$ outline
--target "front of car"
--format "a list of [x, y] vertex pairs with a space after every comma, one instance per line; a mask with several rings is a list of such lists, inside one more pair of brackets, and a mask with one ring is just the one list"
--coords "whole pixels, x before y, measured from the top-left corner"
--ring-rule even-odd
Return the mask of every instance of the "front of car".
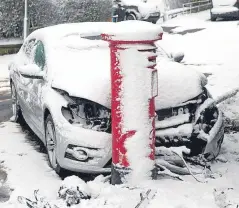
[[[56, 133], [59, 143], [59, 147], [57, 151], [60, 166], [70, 170], [89, 173], [110, 172], [111, 148], [111, 96], [110, 91], [111, 87], [110, 76], [110, 54], [108, 43], [101, 40], [99, 36], [82, 36], [77, 33], [71, 33], [60, 39], [58, 46], [52, 48], [49, 67], [53, 69], [52, 75], [51, 90], [46, 90], [45, 100], [45, 104], [51, 111], [56, 128]], [[157, 65], [159, 69], [158, 77], [159, 89], [159, 95], [156, 99], [156, 112], [157, 116], [156, 129], [156, 147], [163, 146], [167, 147], [176, 146], [187, 146], [191, 151], [190, 156], [206, 153], [216, 156], [220, 148], [223, 132], [222, 113], [213, 105], [213, 101], [210, 96], [205, 87], [206, 83], [206, 78], [200, 73], [188, 69], [183, 65], [175, 62], [167, 56], [159, 57]]]
[[239, 1], [237, 0], [212, 0], [212, 7], [214, 7], [210, 10], [211, 16], [211, 20], [214, 21], [218, 18], [234, 18], [238, 19], [239, 17]]
[[62, 168], [78, 172], [93, 173], [98, 173], [111, 172], [107, 164], [111, 158], [111, 133], [110, 100], [110, 79], [109, 66], [110, 60], [108, 43], [101, 40], [90, 40], [82, 37], [76, 32], [71, 34], [70, 32], [48, 48], [50, 49], [48, 61], [51, 72], [51, 88], [44, 91], [44, 103], [45, 109], [49, 109], [53, 118], [56, 130], [56, 135], [58, 143], [57, 155], [58, 163]]
[[159, 97], [156, 98], [156, 111], [157, 115], [156, 130], [156, 148], [165, 147], [175, 147], [186, 146], [190, 151], [189, 157], [203, 154], [208, 159], [215, 158], [219, 153], [224, 133], [224, 128], [223, 124], [222, 113], [214, 104], [214, 102], [206, 88], [207, 81], [205, 76], [183, 65], [162, 57], [158, 59], [159, 77]]
[[141, 0], [121, 0], [121, 3], [124, 8], [125, 6], [126, 12], [126, 16], [127, 14], [127, 13], [131, 13], [135, 15], [137, 19], [137, 20], [141, 20], [150, 22], [155, 23], [159, 20], [161, 13], [159, 8], [158, 5], [157, 5], [153, 3]]

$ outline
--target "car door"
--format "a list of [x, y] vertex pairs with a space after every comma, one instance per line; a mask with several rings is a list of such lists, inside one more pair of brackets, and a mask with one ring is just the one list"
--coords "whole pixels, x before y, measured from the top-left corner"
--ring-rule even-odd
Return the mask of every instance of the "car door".
[[25, 43], [24, 44], [22, 49], [20, 53], [17, 55], [18, 57], [15, 68], [16, 68], [15, 74], [15, 78], [14, 82], [18, 95], [19, 101], [21, 108], [22, 111], [27, 122], [31, 122], [32, 111], [31, 104], [31, 98], [29, 92], [33, 83], [33, 81], [31, 78], [22, 76], [18, 71], [19, 68], [33, 63], [32, 56], [33, 51], [35, 43], [35, 39], [31, 39]]
[[[44, 86], [46, 83], [46, 79], [44, 78], [42, 79], [34, 79], [33, 82], [31, 93], [32, 98], [33, 118], [35, 124], [39, 131], [43, 134], [44, 134], [43, 123], [43, 103], [42, 90]], [[44, 70], [46, 74], [47, 72], [46, 68], [46, 63], [45, 48], [43, 42], [39, 40], [37, 40], [35, 44], [34, 53], [34, 62], [43, 72]]]

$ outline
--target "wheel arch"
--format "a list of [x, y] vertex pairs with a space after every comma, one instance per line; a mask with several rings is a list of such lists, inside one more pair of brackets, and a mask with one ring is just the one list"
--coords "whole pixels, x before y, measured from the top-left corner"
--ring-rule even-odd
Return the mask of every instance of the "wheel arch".
[[43, 113], [44, 111], [43, 116], [44, 126], [45, 128], [45, 122], [49, 114], [50, 116], [51, 114], [51, 113], [48, 107], [45, 107]]
[[134, 9], [127, 9], [125, 13], [125, 20], [129, 14], [131, 14], [135, 16], [137, 21], [138, 20], [142, 17], [141, 16], [139, 12], [138, 12]]

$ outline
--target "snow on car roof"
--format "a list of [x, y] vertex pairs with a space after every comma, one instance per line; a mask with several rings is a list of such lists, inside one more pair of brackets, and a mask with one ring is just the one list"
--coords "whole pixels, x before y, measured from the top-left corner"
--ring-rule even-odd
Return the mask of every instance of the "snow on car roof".
[[109, 34], [113, 36], [112, 38], [115, 39], [128, 41], [132, 40], [136, 41], [137, 40], [151, 40], [158, 39], [160, 34], [163, 32], [162, 28], [158, 25], [153, 24], [148, 22], [140, 21], [125, 21], [116, 23], [110, 22], [88, 22], [80, 23], [62, 24], [44, 28], [38, 30], [32, 33], [28, 38], [34, 38], [32, 37], [38, 38], [44, 41], [44, 40], [54, 42], [68, 36], [73, 35], [78, 35], [83, 38], [89, 36], [98, 36], [102, 34]]

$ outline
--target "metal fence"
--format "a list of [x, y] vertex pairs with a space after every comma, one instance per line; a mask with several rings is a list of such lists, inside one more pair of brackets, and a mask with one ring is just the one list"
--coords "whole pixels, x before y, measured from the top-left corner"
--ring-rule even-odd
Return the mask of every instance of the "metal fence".
[[194, 13], [206, 10], [211, 8], [212, 6], [212, 1], [210, 0], [203, 0], [199, 1], [193, 1], [188, 3], [184, 3], [182, 8], [175, 9], [171, 10], [165, 12], [163, 17], [164, 21], [177, 17], [179, 15], [183, 15], [191, 13]]
[[212, 7], [212, 1], [210, 0], [203, 0], [199, 1], [195, 1], [183, 4], [183, 8], [185, 8], [185, 12], [188, 13], [194, 13], [206, 10]]

